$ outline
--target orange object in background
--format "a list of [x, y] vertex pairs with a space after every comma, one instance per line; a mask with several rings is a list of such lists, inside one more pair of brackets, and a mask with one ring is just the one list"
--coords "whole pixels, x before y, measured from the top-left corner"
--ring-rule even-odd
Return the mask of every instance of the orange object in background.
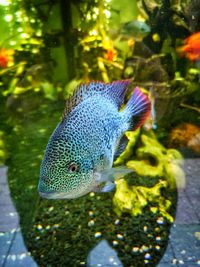
[[114, 49], [108, 49], [105, 55], [105, 58], [110, 61], [112, 61], [116, 60], [116, 50]]
[[185, 45], [184, 45], [176, 50], [181, 53], [183, 53], [181, 54], [187, 58], [192, 61], [196, 61], [200, 60], [200, 32], [198, 32], [193, 34], [184, 40]]
[[9, 67], [9, 66], [13, 64], [14, 60], [13, 56], [14, 52], [14, 50], [12, 49], [1, 48], [0, 51], [0, 67], [3, 68]]
[[111, 40], [107, 38], [105, 39], [104, 39], [102, 43], [103, 45], [103, 47], [105, 50], [106, 51], [104, 55], [104, 58], [110, 61], [115, 61], [117, 57], [117, 52], [114, 47], [112, 40]]
[[199, 127], [196, 125], [189, 123], [183, 123], [173, 128], [169, 135], [168, 142], [168, 147], [177, 149], [178, 148], [185, 148], [183, 147], [189, 148], [195, 152], [199, 154], [200, 154], [200, 127]]

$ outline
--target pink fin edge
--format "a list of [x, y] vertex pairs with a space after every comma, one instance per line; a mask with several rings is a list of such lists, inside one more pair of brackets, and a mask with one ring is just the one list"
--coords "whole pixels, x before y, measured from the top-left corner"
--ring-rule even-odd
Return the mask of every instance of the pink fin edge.
[[144, 103], [145, 106], [145, 103], [147, 107], [146, 107], [144, 112], [141, 117], [136, 124], [132, 129], [135, 130], [143, 125], [146, 119], [150, 116], [151, 108], [151, 103], [148, 96], [142, 92], [140, 88], [138, 87], [140, 86], [136, 86], [134, 89], [133, 95], [134, 94], [136, 95], [135, 99], [135, 103], [136, 101], [138, 104], [138, 100], [139, 98], [139, 103]]

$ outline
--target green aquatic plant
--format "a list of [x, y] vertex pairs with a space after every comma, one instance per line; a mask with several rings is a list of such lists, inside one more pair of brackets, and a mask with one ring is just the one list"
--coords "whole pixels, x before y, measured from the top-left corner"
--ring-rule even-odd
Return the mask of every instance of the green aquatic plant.
[[[142, 9], [142, 11], [146, 13], [147, 18], [147, 22], [151, 28], [151, 33], [147, 37], [145, 41], [155, 53], [159, 53], [165, 39], [170, 37], [173, 45], [175, 44], [177, 38], [184, 38], [189, 32], [189, 31], [185, 15], [183, 11], [185, 7], [185, 3], [179, 3], [168, 0], [160, 1], [151, 1], [140, 0], [138, 4], [139, 4]], [[159, 39], [154, 43], [153, 36], [155, 33], [159, 35]]]

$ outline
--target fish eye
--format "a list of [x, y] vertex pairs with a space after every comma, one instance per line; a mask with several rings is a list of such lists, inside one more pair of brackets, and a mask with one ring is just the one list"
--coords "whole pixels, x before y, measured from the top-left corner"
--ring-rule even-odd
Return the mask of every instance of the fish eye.
[[70, 164], [68, 168], [69, 172], [72, 173], [77, 172], [79, 168], [79, 166], [75, 163], [74, 162]]

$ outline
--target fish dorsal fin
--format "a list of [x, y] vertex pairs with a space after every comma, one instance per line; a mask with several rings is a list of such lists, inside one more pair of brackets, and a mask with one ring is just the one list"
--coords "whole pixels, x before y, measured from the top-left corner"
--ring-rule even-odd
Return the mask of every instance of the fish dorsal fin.
[[127, 79], [125, 80], [114, 81], [111, 83], [106, 83], [97, 81], [93, 81], [87, 84], [82, 84], [79, 86], [77, 88], [74, 92], [73, 96], [66, 101], [66, 106], [64, 111], [63, 118], [65, 118], [74, 108], [75, 107], [86, 98], [91, 96], [98, 95], [102, 95], [114, 101], [116, 104], [118, 108], [122, 105], [126, 91], [127, 87], [131, 84], [131, 79]]

